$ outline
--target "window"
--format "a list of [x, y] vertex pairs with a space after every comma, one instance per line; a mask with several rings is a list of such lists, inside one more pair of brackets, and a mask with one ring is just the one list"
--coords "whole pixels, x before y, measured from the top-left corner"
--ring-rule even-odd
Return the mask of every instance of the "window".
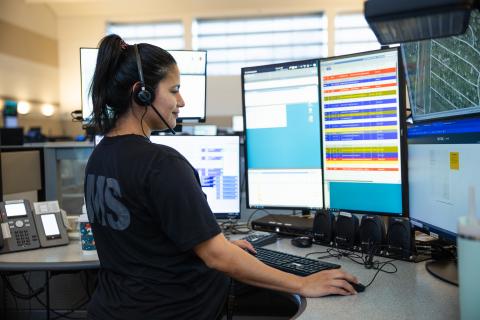
[[246, 18], [222, 19], [199, 19], [194, 22], [192, 30], [193, 40], [193, 49], [207, 50], [207, 66], [209, 75], [240, 75], [240, 68], [250, 66], [313, 58], [319, 58], [327, 55], [327, 24], [326, 17], [321, 13], [304, 15]]
[[185, 46], [183, 37], [184, 33], [183, 25], [181, 21], [175, 21], [173, 22], [149, 23], [109, 23], [107, 27], [107, 34], [117, 34], [123, 38], [127, 44], [141, 43], [143, 42], [155, 45], [167, 50], [173, 50], [184, 49]]
[[368, 25], [364, 17], [363, 13], [342, 13], [335, 16], [335, 55], [340, 55], [371, 50], [380, 49], [380, 45], [378, 42], [376, 37]]

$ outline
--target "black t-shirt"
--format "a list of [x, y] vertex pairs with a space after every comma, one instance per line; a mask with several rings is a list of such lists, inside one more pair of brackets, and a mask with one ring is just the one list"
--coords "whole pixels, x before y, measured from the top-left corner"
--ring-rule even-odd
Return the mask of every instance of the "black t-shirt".
[[197, 172], [181, 154], [169, 147], [152, 143], [146, 138], [135, 134], [113, 137], [105, 137], [94, 150], [86, 166], [85, 191], [87, 210], [93, 231], [101, 266], [98, 278], [98, 285], [88, 308], [89, 318], [97, 319], [212, 319], [220, 308], [227, 294], [230, 279], [221, 272], [208, 268], [192, 249], [196, 245], [213, 237], [221, 232], [202, 191]]

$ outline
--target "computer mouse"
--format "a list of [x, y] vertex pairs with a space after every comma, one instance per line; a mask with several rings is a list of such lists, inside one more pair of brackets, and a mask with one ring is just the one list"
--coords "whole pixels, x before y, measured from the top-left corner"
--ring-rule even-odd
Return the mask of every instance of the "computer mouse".
[[363, 292], [364, 291], [366, 287], [362, 284], [361, 283], [357, 283], [349, 282], [355, 290], [355, 291], [359, 292]]
[[296, 237], [292, 239], [291, 240], [291, 244], [296, 247], [303, 248], [307, 248], [312, 246], [312, 239], [311, 237], [303, 236], [299, 236], [301, 237]]

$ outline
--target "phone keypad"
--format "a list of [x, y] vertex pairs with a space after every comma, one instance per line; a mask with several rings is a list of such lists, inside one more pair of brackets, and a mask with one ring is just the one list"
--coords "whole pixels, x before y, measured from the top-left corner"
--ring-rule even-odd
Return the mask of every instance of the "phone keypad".
[[31, 243], [31, 238], [29, 233], [28, 230], [15, 230], [14, 235], [15, 233], [15, 238], [18, 246], [29, 246]]

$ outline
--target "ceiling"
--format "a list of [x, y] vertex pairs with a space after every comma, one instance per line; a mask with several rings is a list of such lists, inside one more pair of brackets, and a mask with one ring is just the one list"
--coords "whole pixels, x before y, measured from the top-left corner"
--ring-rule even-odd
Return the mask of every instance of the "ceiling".
[[133, 1], [129, 0], [23, 0], [28, 4], [44, 4], [51, 8], [54, 13], [59, 17], [78, 16], [133, 16], [144, 15], [149, 16], [153, 13], [162, 15], [171, 14], [178, 15], [186, 12], [211, 15], [218, 11], [223, 15], [230, 13], [255, 12], [260, 13], [268, 11], [271, 12], [277, 10], [289, 12], [294, 12], [299, 10], [297, 9], [317, 11], [328, 7], [339, 7], [357, 5], [362, 4], [365, 0], [318, 0], [314, 1], [310, 0], [178, 0], [174, 1], [168, 0], [137, 0]]

